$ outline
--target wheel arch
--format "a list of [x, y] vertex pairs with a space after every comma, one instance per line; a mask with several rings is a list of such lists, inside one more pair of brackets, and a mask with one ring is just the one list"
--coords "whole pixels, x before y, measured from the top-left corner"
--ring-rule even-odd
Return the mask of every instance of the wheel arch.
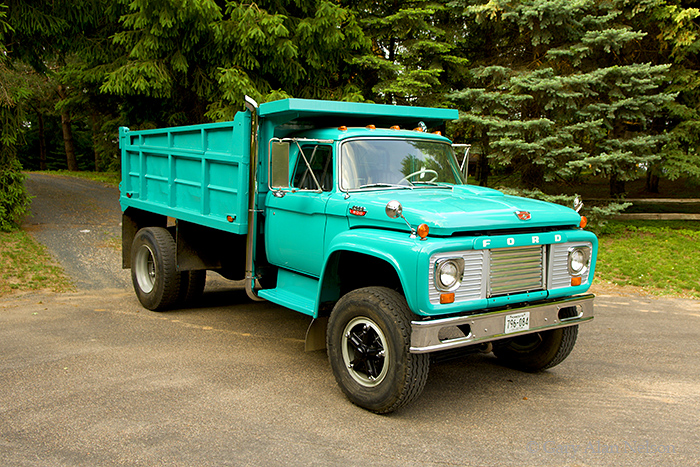
[[[410, 255], [406, 258], [406, 251], [413, 251], [413, 248], [397, 247], [395, 242], [392, 247], [387, 246], [386, 239], [367, 240], [372, 237], [365, 236], [362, 243], [350, 241], [346, 242], [338, 242], [330, 247], [320, 278], [318, 317], [329, 316], [333, 304], [350, 291], [360, 288], [374, 286], [380, 286], [395, 290], [405, 297], [410, 307], [415, 303], [414, 291], [415, 287], [415, 274], [418, 255]], [[406, 265], [408, 261], [412, 261], [413, 268], [401, 267], [402, 263]]]

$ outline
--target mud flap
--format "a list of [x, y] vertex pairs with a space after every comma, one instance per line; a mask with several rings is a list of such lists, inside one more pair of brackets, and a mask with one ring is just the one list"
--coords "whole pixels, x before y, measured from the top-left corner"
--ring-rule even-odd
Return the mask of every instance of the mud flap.
[[322, 350], [326, 349], [326, 332], [328, 320], [328, 317], [320, 317], [312, 320], [307, 331], [305, 341], [305, 350], [306, 352]]

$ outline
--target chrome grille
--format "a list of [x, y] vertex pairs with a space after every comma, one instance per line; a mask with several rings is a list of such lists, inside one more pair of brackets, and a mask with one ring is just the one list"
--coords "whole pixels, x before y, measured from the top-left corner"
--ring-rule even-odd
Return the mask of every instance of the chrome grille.
[[[567, 243], [485, 250], [466, 250], [434, 254], [430, 259], [431, 263], [429, 279], [429, 301], [438, 305], [441, 293], [434, 287], [434, 266], [440, 258], [463, 257], [465, 266], [462, 284], [455, 292], [455, 303], [479, 300], [520, 293], [559, 289], [571, 286], [571, 275], [568, 271], [568, 249], [580, 246], [592, 247], [591, 242], [567, 242]], [[586, 270], [582, 276], [583, 284], [589, 283], [590, 270]]]
[[531, 247], [519, 247], [490, 250], [488, 297], [530, 291], [541, 290], [545, 289], [545, 277], [544, 273], [545, 255], [543, 246], [535, 246]]

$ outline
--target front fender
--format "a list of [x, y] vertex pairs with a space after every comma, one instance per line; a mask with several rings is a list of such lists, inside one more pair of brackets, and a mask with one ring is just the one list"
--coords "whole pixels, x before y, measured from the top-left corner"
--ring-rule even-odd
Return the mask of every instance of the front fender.
[[409, 308], [415, 312], [419, 309], [417, 298], [418, 266], [422, 250], [421, 240], [417, 238], [410, 238], [409, 233], [374, 229], [363, 229], [346, 230], [332, 239], [328, 246], [325, 263], [321, 275], [322, 279], [326, 277], [326, 273], [332, 266], [332, 259], [338, 253], [346, 251], [365, 254], [385, 261], [393, 267], [402, 285]]

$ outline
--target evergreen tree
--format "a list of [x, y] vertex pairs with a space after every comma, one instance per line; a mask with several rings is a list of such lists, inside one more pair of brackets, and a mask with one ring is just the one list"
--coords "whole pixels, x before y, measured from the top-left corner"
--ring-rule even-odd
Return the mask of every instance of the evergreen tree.
[[6, 21], [7, 15], [5, 3], [0, 3], [0, 119], [1, 123], [0, 128], [0, 231], [8, 231], [17, 227], [29, 204], [29, 198], [24, 186], [24, 176], [21, 172], [21, 165], [16, 157], [17, 147], [21, 140], [21, 131], [25, 115], [23, 100], [27, 97], [28, 93], [21, 80], [11, 69], [7, 56], [6, 37], [13, 32], [11, 25]]
[[[52, 95], [47, 98], [54, 102], [54, 108], [48, 116], [59, 115], [61, 120], [61, 131], [68, 170], [78, 170], [78, 156], [74, 134], [76, 123], [79, 130], [84, 129], [91, 102], [97, 99], [93, 82], [105, 74], [104, 66], [112, 61], [114, 56], [114, 46], [106, 44], [113, 33], [120, 13], [115, 3], [108, 0], [83, 0], [77, 1], [57, 0], [50, 2], [35, 0], [10, 0], [10, 14], [9, 21], [13, 28], [11, 38], [12, 48], [7, 52], [12, 63], [24, 63], [32, 66], [37, 72], [45, 75], [54, 86]], [[37, 117], [40, 122], [48, 115], [43, 114]], [[35, 111], [47, 106], [34, 106]]]
[[392, 0], [388, 1], [373, 1], [347, 2], [355, 11], [366, 34], [372, 41], [372, 52], [356, 58], [355, 62], [363, 67], [364, 94], [379, 102], [398, 104], [442, 107], [448, 104], [444, 95], [460, 83], [469, 61], [462, 52], [466, 39], [462, 32], [461, 18], [455, 16], [445, 0], [423, 0], [415, 1]]
[[682, 177], [686, 177], [698, 184], [700, 180], [700, 102], [700, 58], [698, 54], [700, 50], [700, 10], [691, 2], [679, 0], [651, 0], [638, 4], [631, 12], [632, 19], [650, 31], [650, 43], [646, 48], [656, 52], [662, 60], [670, 62], [668, 91], [677, 93], [677, 99], [666, 106], [668, 137], [657, 162], [651, 165], [647, 173], [647, 189], [652, 192], [658, 192], [660, 178], [675, 180]]
[[[668, 65], [654, 65], [636, 61], [633, 44], [646, 35], [623, 24], [622, 12], [614, 4], [589, 0], [492, 0], [486, 4], [460, 1], [466, 16], [476, 21], [483, 52], [470, 75], [471, 86], [450, 95], [465, 111], [463, 121], [472, 133], [479, 151], [498, 165], [512, 167], [526, 188], [541, 187], [544, 182], [556, 178], [569, 178], [588, 169], [609, 176], [611, 195], [624, 194], [624, 181], [638, 177], [638, 168], [653, 163], [662, 142], [662, 134], [654, 132], [654, 120], [663, 106], [672, 101], [674, 96], [658, 89], [668, 69]], [[480, 183], [487, 182], [482, 171]]]
[[291, 3], [271, 1], [252, 4], [229, 0], [222, 7], [212, 0], [163, 0], [155, 1], [137, 0], [129, 2], [129, 13], [122, 18], [124, 30], [115, 36], [115, 42], [126, 49], [127, 54], [120, 58], [120, 66], [110, 74], [102, 87], [103, 92], [121, 95], [140, 95], [158, 99], [173, 99], [186, 114], [173, 114], [170, 123], [199, 122], [206, 119], [230, 119], [241, 107], [245, 93], [260, 101], [289, 96], [354, 100], [363, 99], [354, 80], [355, 68], [348, 63], [352, 56], [363, 52], [368, 43], [353, 16], [348, 10], [329, 0], [308, 0]]

